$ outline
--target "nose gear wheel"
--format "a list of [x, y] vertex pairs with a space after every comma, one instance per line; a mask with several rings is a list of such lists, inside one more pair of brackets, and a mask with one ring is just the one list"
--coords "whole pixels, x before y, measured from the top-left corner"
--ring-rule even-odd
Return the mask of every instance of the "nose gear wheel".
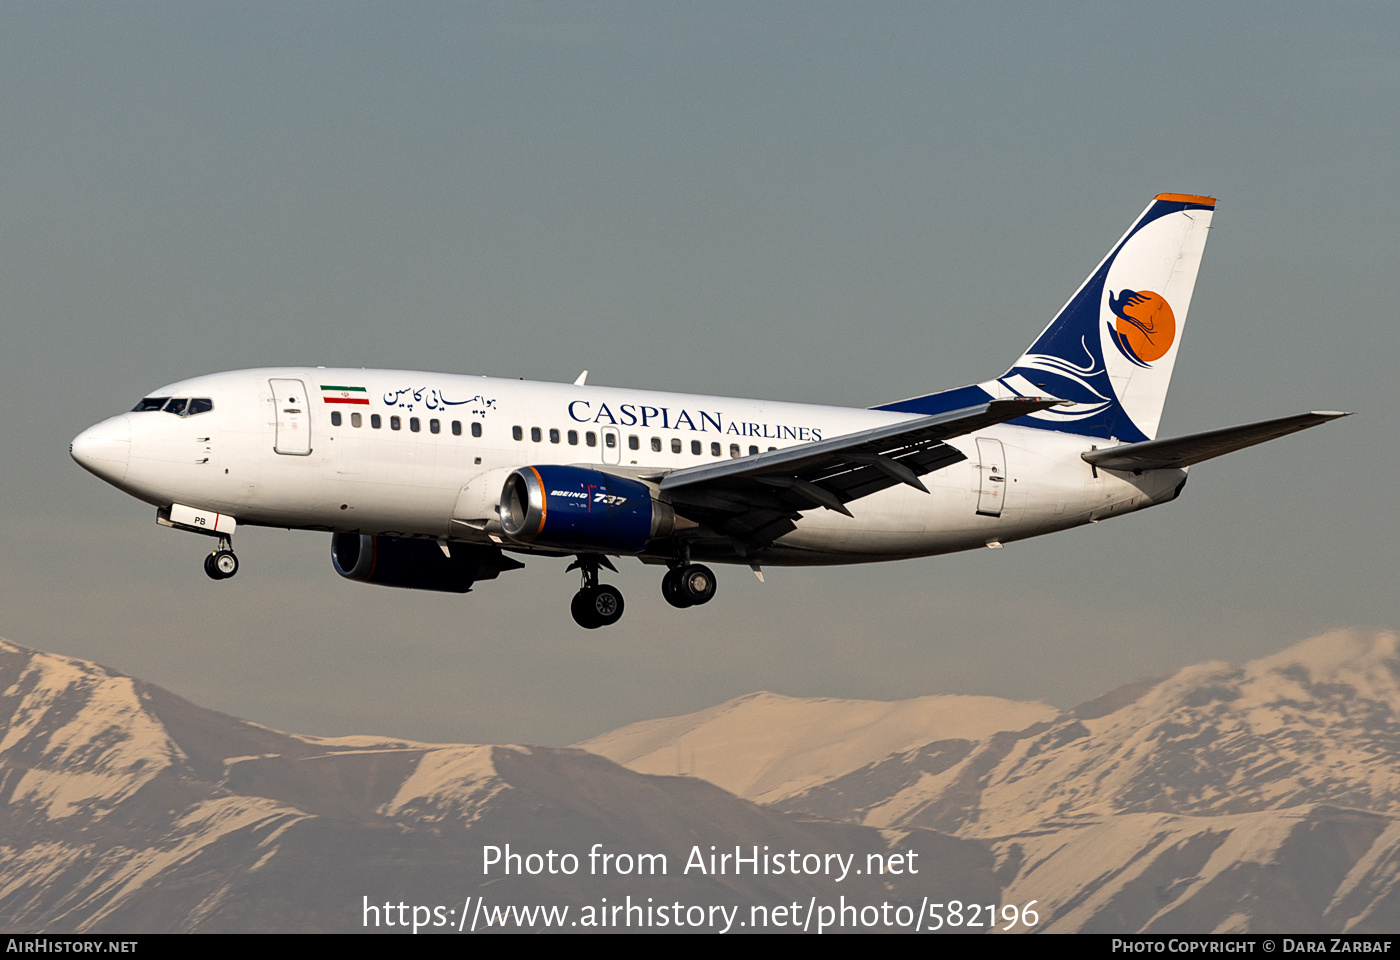
[[211, 579], [220, 580], [230, 578], [237, 573], [240, 563], [232, 550], [231, 541], [226, 537], [221, 537], [218, 548], [204, 559], [204, 570]]

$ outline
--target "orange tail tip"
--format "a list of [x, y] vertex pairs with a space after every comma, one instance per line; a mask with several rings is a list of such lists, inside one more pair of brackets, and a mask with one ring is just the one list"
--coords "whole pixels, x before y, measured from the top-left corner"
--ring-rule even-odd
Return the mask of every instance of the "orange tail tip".
[[1201, 204], [1213, 206], [1217, 203], [1216, 198], [1203, 196], [1169, 193], [1158, 194], [1155, 200]]

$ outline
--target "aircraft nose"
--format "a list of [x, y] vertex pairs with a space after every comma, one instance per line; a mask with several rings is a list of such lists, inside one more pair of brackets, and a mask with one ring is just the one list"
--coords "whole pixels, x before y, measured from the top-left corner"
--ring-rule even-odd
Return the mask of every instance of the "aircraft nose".
[[124, 415], [111, 418], [88, 428], [73, 439], [70, 445], [70, 453], [73, 459], [85, 469], [103, 479], [112, 482], [121, 481], [125, 476], [130, 458], [131, 432], [129, 417]]

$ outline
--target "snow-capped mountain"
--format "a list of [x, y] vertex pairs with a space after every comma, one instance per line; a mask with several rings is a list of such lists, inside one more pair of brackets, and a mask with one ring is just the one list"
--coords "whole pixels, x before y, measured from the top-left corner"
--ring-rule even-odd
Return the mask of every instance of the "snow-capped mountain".
[[[402, 932], [386, 923], [386, 903], [437, 907], [426, 929], [454, 930], [473, 905], [567, 905], [574, 919], [623, 902], [741, 907], [824, 903], [1035, 902], [1041, 931], [1393, 932], [1400, 924], [1400, 644], [1395, 634], [1340, 631], [1239, 666], [1210, 662], [1120, 688], [1070, 711], [981, 697], [947, 696], [888, 703], [750, 695], [693, 715], [629, 725], [574, 748], [425, 744], [377, 737], [319, 738], [283, 733], [197, 707], [165, 691], [87, 662], [0, 643], [0, 918], [15, 931], [320, 930]], [[920, 870], [882, 876], [694, 869], [691, 858], [737, 847], [813, 854], [813, 864], [918, 850]], [[487, 869], [487, 847], [520, 854], [573, 853], [577, 872]], [[589, 871], [593, 847], [630, 856], [627, 873]], [[667, 857], [666, 875], [637, 875], [644, 852]]]
[[[1046, 907], [1044, 929], [1123, 931], [1287, 930], [1394, 931], [1400, 924], [1400, 637], [1339, 630], [1240, 666], [1213, 661], [1126, 686], [1062, 714], [1037, 715], [1026, 725], [987, 723], [981, 732], [929, 727], [929, 735], [846, 773], [828, 760], [838, 745], [822, 743], [820, 728], [790, 733], [796, 748], [783, 756], [783, 783], [806, 785], [801, 791], [750, 789], [752, 794], [790, 812], [891, 829], [923, 827], [992, 843], [1010, 903], [1036, 898]], [[728, 735], [714, 719], [749, 708], [747, 697], [696, 715], [623, 728], [586, 744], [639, 770], [670, 754], [720, 757]], [[716, 769], [716, 781], [746, 788], [749, 759], [742, 750]], [[847, 724], [844, 757], [878, 749], [879, 734], [862, 744], [862, 725]], [[682, 731], [673, 742], [642, 736], [646, 729]], [[852, 717], [865, 714], [871, 705], [847, 703]], [[824, 729], [842, 729], [840, 721], [828, 717]]]
[[[610, 903], [712, 905], [770, 907], [846, 896], [864, 904], [894, 898], [918, 903], [928, 884], [956, 885], [965, 897], [994, 901], [997, 892], [988, 845], [915, 830], [892, 832], [800, 817], [743, 801], [698, 778], [644, 776], [583, 750], [514, 746], [438, 745], [370, 737], [326, 739], [285, 734], [197, 707], [165, 691], [82, 660], [37, 652], [0, 641], [0, 922], [11, 932], [352, 931], [403, 932], [382, 905], [432, 906], [424, 931], [455, 930], [465, 912], [512, 906], [568, 906], [567, 928]], [[813, 855], [819, 862], [919, 848], [926, 854], [919, 876], [848, 876], [838, 883], [828, 873], [685, 870], [692, 852], [733, 851], [736, 845]], [[575, 872], [486, 869], [487, 846], [520, 854], [574, 854]], [[598, 873], [588, 860], [597, 843], [599, 852], [632, 857]], [[665, 855], [666, 873], [641, 872], [639, 854]]]
[[959, 739], [980, 740], [1000, 731], [1015, 730], [1054, 719], [1059, 712], [1047, 705], [976, 696], [932, 696], [892, 702], [789, 697], [760, 691], [687, 716], [637, 722], [575, 745], [604, 756], [638, 772], [699, 776], [741, 797], [763, 803], [776, 803], [857, 770], [886, 757], [914, 749], [933, 740]]

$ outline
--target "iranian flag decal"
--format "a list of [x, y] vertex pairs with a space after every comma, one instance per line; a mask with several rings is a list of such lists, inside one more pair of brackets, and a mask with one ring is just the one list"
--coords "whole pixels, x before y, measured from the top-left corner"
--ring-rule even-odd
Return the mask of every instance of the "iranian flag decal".
[[323, 402], [333, 404], [352, 404], [369, 405], [366, 388], [357, 386], [321, 385], [320, 388]]

